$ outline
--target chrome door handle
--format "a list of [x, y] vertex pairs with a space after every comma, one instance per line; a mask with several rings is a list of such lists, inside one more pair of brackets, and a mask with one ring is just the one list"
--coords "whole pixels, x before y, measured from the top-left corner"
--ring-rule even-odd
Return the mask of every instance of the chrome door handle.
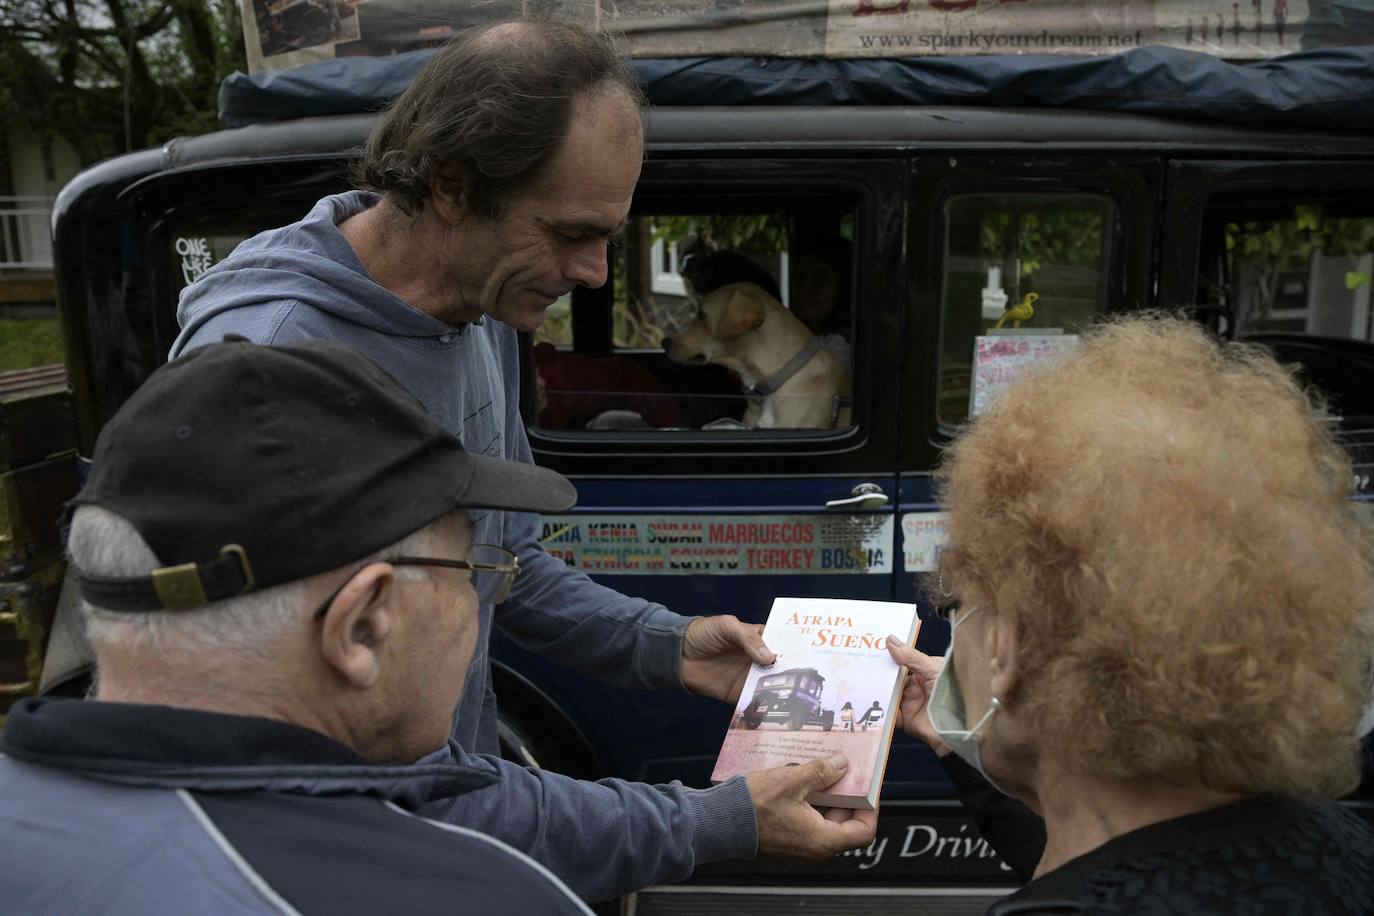
[[853, 488], [851, 497], [830, 500], [825, 503], [825, 509], [876, 509], [886, 505], [890, 500], [879, 485], [871, 483], [861, 483]]

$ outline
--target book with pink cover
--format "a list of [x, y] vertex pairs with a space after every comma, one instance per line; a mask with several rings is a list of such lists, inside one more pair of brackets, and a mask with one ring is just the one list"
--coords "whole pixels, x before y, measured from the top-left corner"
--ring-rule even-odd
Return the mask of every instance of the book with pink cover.
[[859, 600], [778, 597], [774, 601], [764, 632], [764, 641], [778, 657], [772, 667], [753, 666], [732, 717], [711, 780], [716, 783], [743, 773], [844, 753], [851, 763], [840, 781], [823, 792], [813, 793], [808, 800], [815, 805], [871, 810], [877, 805], [905, 672], [887, 653], [886, 636], [894, 633], [913, 646], [920, 626], [915, 604]]

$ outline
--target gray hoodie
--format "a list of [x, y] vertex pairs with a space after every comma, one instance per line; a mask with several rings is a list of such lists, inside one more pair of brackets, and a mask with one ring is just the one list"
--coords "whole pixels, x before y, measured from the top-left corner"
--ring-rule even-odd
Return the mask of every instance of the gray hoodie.
[[[474, 510], [474, 543], [502, 544], [518, 554], [522, 568], [509, 599], [497, 609], [485, 605], [480, 612], [481, 632], [455, 721], [454, 736], [465, 752], [486, 757], [479, 765], [497, 769], [502, 779], [493, 787], [462, 796], [424, 814], [486, 832], [533, 856], [587, 899], [605, 899], [654, 883], [685, 878], [698, 863], [754, 856], [758, 840], [752, 802], [742, 776], [707, 791], [606, 780], [594, 784], [517, 766], [498, 758], [495, 696], [492, 690], [488, 648], [493, 621], [522, 647], [609, 683], [634, 688], [680, 688], [681, 638], [690, 619], [600, 585], [546, 553], [538, 541], [538, 517], [531, 514]], [[182, 329], [169, 357], [234, 333], [266, 345], [306, 339], [333, 339], [362, 351], [399, 378], [472, 452], [528, 462], [532, 459], [520, 412], [517, 337], [512, 328], [491, 320], [455, 328], [414, 308], [374, 282], [336, 225], [377, 202], [376, 195], [354, 192], [322, 199], [301, 222], [253, 236], [183, 292], [177, 314]]]

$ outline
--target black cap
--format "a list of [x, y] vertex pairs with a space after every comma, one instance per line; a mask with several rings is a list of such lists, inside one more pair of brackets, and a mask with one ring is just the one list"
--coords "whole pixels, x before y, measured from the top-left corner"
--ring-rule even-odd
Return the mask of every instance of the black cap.
[[234, 337], [198, 349], [156, 370], [100, 432], [88, 481], [70, 506], [99, 505], [131, 522], [164, 566], [149, 576], [127, 579], [80, 577], [83, 596], [95, 606], [116, 610], [183, 608], [309, 577], [366, 557], [460, 507], [559, 513], [575, 504], [576, 490], [562, 475], [527, 463], [472, 455], [397, 380], [355, 349], [319, 340], [269, 348]]

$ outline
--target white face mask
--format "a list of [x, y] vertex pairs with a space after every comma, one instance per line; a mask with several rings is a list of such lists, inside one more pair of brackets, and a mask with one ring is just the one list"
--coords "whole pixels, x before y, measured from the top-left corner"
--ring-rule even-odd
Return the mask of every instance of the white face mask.
[[966, 726], [966, 713], [957, 683], [954, 668], [954, 636], [956, 627], [981, 609], [975, 608], [957, 615], [951, 626], [950, 640], [943, 667], [938, 677], [927, 705], [927, 713], [933, 727], [950, 750], [974, 768], [997, 790], [1009, 795], [985, 770], [981, 760], [979, 733], [1002, 703], [996, 696], [992, 697], [989, 709], [971, 729]]

